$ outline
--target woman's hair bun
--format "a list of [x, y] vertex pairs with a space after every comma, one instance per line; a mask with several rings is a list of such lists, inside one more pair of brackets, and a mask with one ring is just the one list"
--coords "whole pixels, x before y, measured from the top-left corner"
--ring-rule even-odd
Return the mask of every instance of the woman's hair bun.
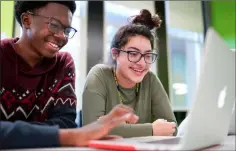
[[133, 20], [132, 19], [131, 23], [136, 24], [141, 24], [146, 26], [151, 30], [155, 28], [160, 28], [162, 21], [159, 16], [160, 15], [156, 14], [152, 16], [150, 12], [146, 9], [142, 9], [140, 12], [140, 14], [135, 16], [132, 16]]

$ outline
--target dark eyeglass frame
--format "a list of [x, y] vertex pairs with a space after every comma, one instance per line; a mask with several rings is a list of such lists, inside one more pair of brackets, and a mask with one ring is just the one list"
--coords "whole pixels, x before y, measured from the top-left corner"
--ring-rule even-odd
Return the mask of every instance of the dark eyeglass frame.
[[[155, 62], [158, 57], [158, 53], [150, 52], [149, 52], [142, 54], [141, 52], [133, 50], [124, 50], [116, 48], [115, 47], [116, 50], [127, 53], [127, 57], [130, 62], [136, 63], [140, 61], [143, 56], [144, 60], [147, 64], [151, 64]], [[130, 60], [130, 54], [132, 53], [139, 53], [140, 54], [140, 58], [136, 61], [134, 61]], [[147, 61], [145, 56], [150, 55], [150, 54], [155, 56], [155, 59], [152, 60], [152, 62], [149, 62]]]
[[[48, 25], [48, 29], [52, 32], [56, 34], [57, 34], [61, 31], [63, 31], [63, 35], [67, 38], [69, 39], [74, 38], [72, 37], [76, 34], [77, 30], [74, 28], [69, 26], [69, 27], [64, 26], [59, 20], [52, 17], [48, 17], [43, 15], [36, 14], [32, 12], [30, 12], [28, 11], [27, 13], [33, 16], [37, 16], [45, 18], [49, 20]], [[50, 27], [54, 25], [55, 26], [52, 22], [54, 20], [60, 24], [60, 28], [59, 25], [56, 30], [58, 31], [53, 31], [53, 29], [52, 29], [53, 27]], [[70, 33], [66, 34], [66, 30], [69, 30], [70, 32], [73, 31], [73, 35], [71, 36], [70, 37]]]

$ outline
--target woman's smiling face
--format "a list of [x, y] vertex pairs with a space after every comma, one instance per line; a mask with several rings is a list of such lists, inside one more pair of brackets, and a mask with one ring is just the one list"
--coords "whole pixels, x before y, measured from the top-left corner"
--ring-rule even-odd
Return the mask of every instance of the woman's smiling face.
[[150, 40], [143, 36], [139, 35], [135, 36], [130, 37], [126, 45], [124, 45], [121, 49], [125, 51], [133, 51], [133, 52], [129, 54], [130, 59], [128, 59], [128, 53], [121, 51], [120, 50], [119, 55], [116, 56], [117, 68], [116, 66], [117, 71], [116, 71], [121, 77], [122, 75], [122, 79], [126, 79], [128, 83], [136, 83], [134, 84], [141, 82], [149, 70], [151, 66], [151, 64], [147, 64], [144, 59], [144, 57], [143, 57], [137, 62], [131, 62], [132, 61], [131, 57], [135, 57], [138, 53], [145, 54], [152, 51]]

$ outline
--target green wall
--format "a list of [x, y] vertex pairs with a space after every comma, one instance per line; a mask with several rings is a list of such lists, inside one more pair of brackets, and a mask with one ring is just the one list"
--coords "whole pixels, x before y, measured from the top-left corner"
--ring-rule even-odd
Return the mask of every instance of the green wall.
[[14, 1], [1, 1], [1, 33], [5, 33], [7, 37], [12, 37], [13, 31], [13, 27], [14, 27], [13, 23], [15, 22], [13, 22], [14, 18], [13, 20], [14, 14]]
[[230, 47], [235, 49], [236, 47], [236, 26], [235, 21], [236, 23], [236, 11], [235, 6], [236, 8], [236, 4], [235, 0], [231, 1], [233, 0], [229, 1], [230, 0], [225, 1], [221, 0], [223, 1], [212, 1], [211, 4], [211, 19], [212, 17], [211, 23], [212, 25], [216, 30], [226, 41], [230, 46]]

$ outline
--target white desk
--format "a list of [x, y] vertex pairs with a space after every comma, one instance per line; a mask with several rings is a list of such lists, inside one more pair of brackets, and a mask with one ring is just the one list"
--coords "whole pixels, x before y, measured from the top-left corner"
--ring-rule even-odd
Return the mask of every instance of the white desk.
[[[106, 151], [104, 150], [96, 149], [84, 147], [61, 147], [57, 148], [45, 148], [29, 149], [22, 149], [6, 150], [3, 151], [83, 151], [81, 150], [86, 151], [84, 150], [92, 151]], [[228, 136], [224, 142], [220, 145], [215, 146], [207, 148], [208, 149], [203, 149], [206, 150], [221, 150], [219, 151], [225, 150], [230, 151], [235, 150], [235, 139], [236, 135], [232, 135]]]

